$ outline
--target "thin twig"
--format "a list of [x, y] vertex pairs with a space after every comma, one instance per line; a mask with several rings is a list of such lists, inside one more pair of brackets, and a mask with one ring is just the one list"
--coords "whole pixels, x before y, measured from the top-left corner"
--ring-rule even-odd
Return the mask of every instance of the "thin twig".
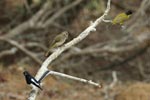
[[36, 47], [40, 48], [45, 51], [47, 51], [49, 49], [45, 46], [43, 46], [45, 45], [37, 42], [29, 42], [23, 45], [26, 47]]
[[110, 93], [110, 91], [114, 88], [115, 84], [116, 86], [118, 82], [117, 73], [116, 71], [113, 71], [112, 74], [113, 81], [108, 85], [103, 88], [103, 91], [105, 95], [104, 98], [104, 100], [113, 100], [114, 94], [113, 97]]
[[0, 36], [0, 40], [3, 41], [4, 41], [14, 46], [20, 50], [24, 52], [22, 53], [24, 53], [34, 60], [34, 61], [40, 65], [41, 65], [42, 61], [36, 57], [36, 55], [25, 48], [17, 42], [13, 40], [7, 38], [1, 37]]
[[9, 50], [1, 51], [0, 54], [0, 58], [1, 58], [7, 55], [12, 55], [16, 53], [18, 49], [14, 47]]

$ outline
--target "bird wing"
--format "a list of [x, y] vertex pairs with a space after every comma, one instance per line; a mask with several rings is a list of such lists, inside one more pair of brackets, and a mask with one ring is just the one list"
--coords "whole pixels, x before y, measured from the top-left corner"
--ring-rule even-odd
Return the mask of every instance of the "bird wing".
[[31, 81], [31, 83], [37, 87], [42, 90], [42, 89], [40, 85], [40, 83], [38, 83], [38, 81], [36, 79], [32, 78]]
[[59, 46], [63, 44], [66, 40], [66, 36], [65, 38], [64, 35], [59, 35], [57, 36], [56, 36], [54, 40], [53, 40], [51, 44], [52, 48], [54, 47], [55, 49], [55, 46]]
[[31, 80], [30, 82], [31, 78], [29, 75], [25, 75], [26, 82], [27, 84], [31, 84]]

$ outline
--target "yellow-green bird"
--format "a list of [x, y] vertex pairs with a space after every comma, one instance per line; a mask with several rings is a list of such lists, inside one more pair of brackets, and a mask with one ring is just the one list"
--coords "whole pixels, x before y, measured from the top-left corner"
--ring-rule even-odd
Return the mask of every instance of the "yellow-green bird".
[[126, 20], [128, 20], [133, 12], [130, 10], [127, 11], [127, 12], [119, 14], [112, 20], [112, 24], [118, 24], [122, 25]]
[[45, 54], [45, 55], [47, 58], [50, 54], [52, 49], [55, 48], [56, 48], [64, 44], [68, 37], [69, 33], [66, 31], [63, 32], [55, 37], [50, 46], [48, 50]]

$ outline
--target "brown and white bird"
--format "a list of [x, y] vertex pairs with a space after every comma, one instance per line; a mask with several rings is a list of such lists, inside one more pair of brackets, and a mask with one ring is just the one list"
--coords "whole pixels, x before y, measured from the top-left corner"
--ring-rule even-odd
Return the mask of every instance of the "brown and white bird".
[[58, 47], [63, 45], [67, 39], [69, 34], [67, 31], [65, 31], [55, 37], [54, 39], [50, 45], [50, 46], [48, 50], [45, 55], [47, 58], [50, 54], [51, 50]]

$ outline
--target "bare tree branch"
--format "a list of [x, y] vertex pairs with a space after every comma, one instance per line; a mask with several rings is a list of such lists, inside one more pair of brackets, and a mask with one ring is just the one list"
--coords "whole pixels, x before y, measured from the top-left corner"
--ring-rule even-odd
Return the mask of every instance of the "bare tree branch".
[[[123, 37], [122, 39], [104, 42], [105, 43], [100, 43], [84, 48], [86, 49], [81, 49], [75, 52], [71, 50], [70, 51], [65, 53], [59, 60], [59, 64], [62, 61], [64, 61], [70, 58], [71, 57], [75, 56], [79, 56], [90, 55], [100, 53], [98, 54], [107, 53], [105, 52], [110, 53], [117, 53], [128, 52], [136, 49], [141, 47], [141, 43], [140, 45], [136, 40], [132, 39], [134, 38], [130, 39], [130, 37], [126, 36], [128, 37]], [[57, 62], [56, 60], [55, 65]]]
[[128, 23], [130, 24], [127, 30], [128, 32], [132, 32], [137, 30], [137, 29], [142, 27], [148, 24], [149, 24], [150, 16], [147, 14], [146, 16], [146, 9], [147, 11], [150, 7], [150, 0], [142, 0], [142, 2], [139, 9], [138, 10], [132, 18], [132, 20]]
[[1, 58], [7, 55], [12, 55], [16, 53], [17, 52], [17, 48], [14, 47], [9, 50], [2, 51], [0, 54], [0, 58]]
[[1, 37], [0, 36], [0, 40], [3, 41], [4, 41], [14, 46], [20, 50], [24, 52], [22, 53], [24, 53], [34, 60], [35, 62], [41, 65], [42, 61], [37, 58], [36, 55], [31, 52], [18, 43], [15, 41], [7, 38]]
[[75, 1], [67, 6], [64, 7], [60, 10], [58, 10], [60, 11], [55, 14], [50, 18], [45, 21], [46, 22], [42, 24], [44, 25], [41, 26], [46, 27], [53, 23], [53, 21], [59, 17], [61, 15], [70, 9], [76, 6], [84, 0], [75, 0]]
[[116, 85], [117, 85], [118, 82], [117, 73], [118, 72], [114, 71], [112, 72], [112, 76], [113, 80], [111, 84], [110, 82], [110, 84], [105, 86], [103, 89], [104, 95], [105, 93], [104, 100], [114, 100], [114, 95], [115, 97], [114, 93], [112, 96], [110, 92], [114, 87]]
[[54, 21], [64, 13], [69, 10], [73, 7], [74, 7], [81, 3], [83, 0], [75, 0], [74, 2], [69, 5], [64, 7], [58, 11], [51, 17], [46, 20], [44, 21], [46, 22], [41, 22], [43, 15], [45, 18], [45, 14], [46, 16], [48, 12], [52, 12], [50, 11], [52, 10], [48, 11], [49, 10], [51, 6], [49, 5], [51, 5], [49, 1], [47, 1], [39, 11], [32, 17], [28, 20], [24, 22], [21, 24], [20, 24], [13, 29], [8, 32], [9, 33], [3, 36], [9, 38], [10, 38], [16, 35], [20, 34], [29, 29], [34, 28], [45, 28], [52, 24], [53, 24]]
[[36, 47], [40, 48], [44, 51], [47, 51], [49, 49], [47, 47], [42, 44], [35, 42], [29, 42], [23, 45], [26, 47]]
[[[43, 63], [37, 74], [35, 78], [38, 80], [40, 79], [40, 78], [43, 74], [44, 73], [49, 69], [47, 68], [50, 63], [57, 58], [60, 54], [74, 45], [78, 43], [87, 37], [90, 33], [90, 32], [95, 31], [96, 31], [96, 26], [101, 23], [106, 16], [107, 16], [110, 9], [110, 1], [112, 0], [108, 0], [107, 5], [107, 7], [103, 15], [100, 17], [87, 28], [75, 38], [71, 41], [65, 44], [61, 47], [59, 48], [46, 59]], [[33, 85], [32, 91], [30, 93], [28, 100], [35, 100], [36, 96], [38, 92], [38, 89], [34, 86]]]
[[65, 74], [53, 71], [49, 71], [48, 75], [49, 73], [49, 75], [60, 76], [66, 78], [67, 78], [78, 81], [85, 83], [87, 83], [101, 88], [103, 86], [99, 84], [92, 81], [93, 80], [88, 80], [76, 77]]
[[40, 10], [35, 14], [34, 15], [34, 16], [30, 18], [30, 19], [26, 21], [21, 24], [20, 24], [8, 32], [7, 33], [9, 34], [4, 35], [4, 37], [9, 38], [13, 37], [14, 36], [22, 33], [27, 30], [31, 28], [36, 28], [36, 23], [42, 16], [47, 10], [49, 7], [49, 2], [46, 2]]

